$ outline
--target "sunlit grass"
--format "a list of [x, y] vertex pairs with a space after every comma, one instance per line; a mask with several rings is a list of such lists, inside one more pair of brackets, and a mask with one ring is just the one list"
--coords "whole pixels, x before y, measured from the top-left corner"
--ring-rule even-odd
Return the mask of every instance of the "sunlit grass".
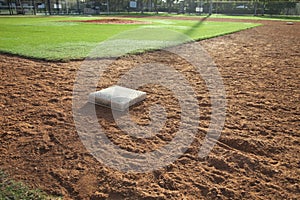
[[[149, 28], [153, 29], [158, 28], [162, 31], [165, 29], [174, 31], [187, 36], [194, 40], [199, 40], [218, 36], [250, 28], [259, 24], [227, 22], [212, 22], [196, 20], [168, 20], [140, 18], [134, 20], [146, 21], [152, 24], [94, 24], [78, 22], [72, 20], [93, 19], [97, 19], [97, 17], [0, 17], [0, 51], [13, 54], [29, 57], [48, 60], [64, 60], [83, 59], [100, 43], [125, 32], [139, 28]], [[162, 41], [166, 35], [158, 32], [153, 36], [154, 40]], [[117, 42], [114, 48], [118, 48]], [[65, 22], [71, 20], [73, 22]], [[140, 35], [135, 36], [140, 38]]]

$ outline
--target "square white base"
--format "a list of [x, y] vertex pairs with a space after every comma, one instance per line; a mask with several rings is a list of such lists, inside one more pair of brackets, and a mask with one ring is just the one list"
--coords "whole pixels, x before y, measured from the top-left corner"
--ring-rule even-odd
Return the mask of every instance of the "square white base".
[[105, 89], [98, 91], [90, 93], [89, 96], [88, 101], [95, 104], [111, 108], [112, 109], [122, 111], [126, 110], [129, 107], [145, 99], [146, 97], [146, 93], [141, 91], [131, 89], [115, 85]]

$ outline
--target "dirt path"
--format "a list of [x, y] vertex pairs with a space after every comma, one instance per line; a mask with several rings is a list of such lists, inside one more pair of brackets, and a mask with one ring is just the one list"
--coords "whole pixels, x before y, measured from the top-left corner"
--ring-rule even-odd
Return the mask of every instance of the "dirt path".
[[[227, 95], [227, 115], [224, 129], [217, 145], [206, 159], [198, 159], [197, 153], [209, 122], [207, 118], [200, 118], [200, 125], [197, 138], [187, 152], [173, 164], [163, 169], [144, 174], [125, 174], [106, 167], [90, 155], [83, 146], [76, 132], [72, 116], [72, 94], [74, 79], [81, 62], [59, 63], [44, 62], [0, 54], [0, 124], [0, 168], [6, 171], [15, 178], [54, 195], [61, 195], [68, 199], [216, 199], [300, 199], [300, 193], [300, 101], [300, 47], [300, 24], [288, 25], [284, 22], [266, 22], [263, 26], [233, 34], [199, 42], [215, 60], [223, 77]], [[119, 59], [106, 75], [101, 87], [113, 84], [122, 71], [132, 68], [136, 64], [152, 59], [165, 64], [171, 64], [188, 77], [191, 84], [197, 86], [196, 92], [199, 96], [199, 104], [204, 117], [209, 113], [209, 99], [207, 93], [202, 93], [204, 86], [202, 81], [195, 78], [188, 65], [166, 52], [152, 52], [141, 55]], [[175, 114], [167, 129], [159, 136], [146, 141], [130, 141], [127, 137], [114, 127], [114, 122], [106, 109], [99, 113], [99, 121], [106, 129], [112, 140], [131, 151], [145, 151], [150, 150], [169, 141], [179, 119]], [[140, 124], [146, 116], [145, 108], [159, 97], [159, 88], [143, 88], [151, 93], [149, 100], [134, 109], [137, 116], [141, 116]], [[158, 98], [163, 105], [171, 106], [170, 99], [167, 94], [165, 98]], [[175, 106], [174, 113], [179, 110]]]

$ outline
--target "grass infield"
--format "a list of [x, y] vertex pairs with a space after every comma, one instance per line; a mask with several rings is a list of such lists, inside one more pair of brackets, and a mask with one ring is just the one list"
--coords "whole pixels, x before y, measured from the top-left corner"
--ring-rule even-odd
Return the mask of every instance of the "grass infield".
[[[123, 32], [140, 28], [159, 28], [171, 30], [185, 34], [195, 40], [200, 40], [214, 37], [258, 26], [260, 24], [229, 22], [212, 22], [196, 20], [151, 19], [147, 18], [130, 18], [133, 20], [146, 21], [152, 24], [94, 24], [78, 22], [73, 21], [78, 20], [99, 19], [99, 17], [43, 17], [0, 17], [0, 51], [7, 53], [19, 55], [27, 57], [48, 60], [71, 60], [84, 59], [97, 44], [106, 40]], [[158, 33], [157, 38], [161, 37]]]

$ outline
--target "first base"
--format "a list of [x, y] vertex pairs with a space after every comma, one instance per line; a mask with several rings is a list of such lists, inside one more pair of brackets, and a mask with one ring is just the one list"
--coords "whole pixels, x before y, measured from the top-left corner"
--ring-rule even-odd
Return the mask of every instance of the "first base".
[[95, 104], [111, 108], [112, 109], [120, 111], [124, 111], [131, 106], [145, 99], [146, 97], [146, 93], [141, 91], [136, 90], [115, 85], [108, 88], [102, 89], [102, 90], [90, 93], [89, 96], [88, 101]]

